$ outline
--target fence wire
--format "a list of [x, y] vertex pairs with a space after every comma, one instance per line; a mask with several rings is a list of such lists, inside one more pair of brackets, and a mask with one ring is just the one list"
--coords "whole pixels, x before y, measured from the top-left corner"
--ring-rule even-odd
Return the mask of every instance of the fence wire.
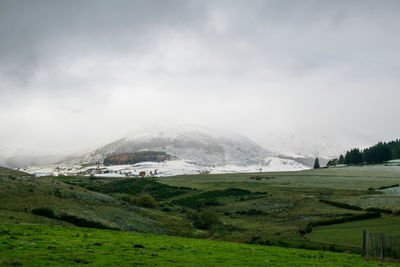
[[394, 236], [388, 236], [381, 233], [376, 233], [364, 231], [363, 234], [363, 248], [362, 252], [363, 256], [385, 259], [383, 258], [400, 259], [400, 236], [392, 237]]

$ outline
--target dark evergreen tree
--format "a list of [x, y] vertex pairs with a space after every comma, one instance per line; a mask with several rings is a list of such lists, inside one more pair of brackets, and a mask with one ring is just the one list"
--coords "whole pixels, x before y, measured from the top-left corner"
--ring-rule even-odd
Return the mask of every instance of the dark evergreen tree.
[[380, 142], [375, 145], [365, 149], [362, 151], [356, 148], [346, 152], [345, 157], [340, 156], [338, 162], [340, 164], [349, 164], [372, 163], [381, 163], [386, 162], [393, 159], [400, 159], [400, 139], [395, 139], [397, 140], [386, 143], [384, 142]]
[[316, 158], [314, 164], [314, 169], [316, 169], [320, 168], [319, 160], [320, 159]]
[[338, 162], [338, 164], [345, 164], [345, 160], [343, 155], [340, 155]]
[[398, 146], [393, 148], [392, 153], [393, 160], [394, 159], [399, 159], [400, 157], [400, 145]]
[[327, 166], [328, 167], [336, 166], [338, 163], [338, 159], [336, 158], [334, 159], [332, 159], [328, 161]]
[[364, 162], [369, 163], [380, 163], [385, 162], [392, 159], [392, 150], [391, 150], [389, 145], [385, 143], [379, 142], [379, 143], [373, 146], [368, 148], [363, 151], [363, 158]]
[[345, 164], [359, 164], [363, 162], [363, 158], [362, 154], [358, 148], [356, 148], [347, 152], [344, 158], [345, 160]]

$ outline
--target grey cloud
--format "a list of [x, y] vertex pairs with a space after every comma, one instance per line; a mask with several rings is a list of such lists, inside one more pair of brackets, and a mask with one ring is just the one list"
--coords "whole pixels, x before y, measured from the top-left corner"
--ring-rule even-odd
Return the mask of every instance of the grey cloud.
[[[187, 21], [195, 22], [197, 17], [201, 16], [201, 9], [187, 1], [129, 1], [119, 0], [112, 3], [108, 1], [4, 1], [0, 2], [0, 32], [2, 39], [0, 46], [0, 69], [4, 78], [11, 78], [15, 81], [25, 81], [29, 79], [36, 68], [40, 68], [41, 61], [51, 61], [61, 55], [72, 53], [110, 52], [120, 54], [133, 52], [143, 53], [147, 47], [151, 47], [152, 40], [157, 38], [160, 30], [170, 27], [177, 28], [184, 28]], [[196, 16], [192, 16], [192, 12], [196, 12]], [[135, 52], [132, 48], [140, 50]]]
[[[396, 100], [400, 97], [399, 80], [399, 1], [201, 1], [104, 1], [5, 1], [0, 1], [0, 97], [2, 101], [0, 116], [4, 127], [0, 133], [0, 151], [12, 152], [22, 147], [38, 153], [71, 153], [120, 136], [126, 131], [151, 125], [192, 122], [239, 131], [269, 147], [281, 142], [283, 147], [298, 149], [299, 145], [284, 143], [291, 141], [275, 141], [276, 131], [281, 136], [299, 135], [297, 141], [313, 139], [320, 143], [323, 135], [328, 140], [337, 140], [337, 147], [347, 147], [354, 139], [354, 145], [368, 143], [360, 140], [372, 140], [396, 138], [400, 128], [397, 124], [388, 123], [380, 118], [395, 121], [399, 110]], [[364, 137], [357, 140], [355, 132], [361, 132]], [[345, 139], [342, 135], [354, 136]]]

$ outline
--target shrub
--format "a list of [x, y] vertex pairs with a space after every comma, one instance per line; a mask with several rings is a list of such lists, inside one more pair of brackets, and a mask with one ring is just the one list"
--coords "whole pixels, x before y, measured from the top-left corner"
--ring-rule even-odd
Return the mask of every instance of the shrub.
[[64, 213], [59, 216], [56, 216], [53, 210], [49, 208], [37, 208], [30, 210], [33, 214], [50, 218], [52, 218], [68, 222], [81, 227], [95, 228], [102, 229], [115, 229], [110, 227], [106, 226], [99, 222], [90, 221], [73, 215], [69, 215]]
[[79, 218], [79, 217], [73, 215], [69, 215], [64, 213], [59, 216], [58, 219], [68, 222], [80, 227], [94, 228], [101, 229], [113, 229], [113, 228], [106, 226], [99, 222], [91, 221], [87, 220], [83, 218]]
[[337, 202], [326, 200], [322, 200], [322, 199], [318, 201], [332, 206], [333, 206], [345, 209], [355, 210], [359, 211], [364, 210], [361, 207], [355, 206], [349, 204]]
[[366, 211], [371, 212], [377, 212], [381, 213], [392, 214], [393, 212], [392, 210], [380, 208], [374, 208], [373, 207], [365, 209]]
[[185, 213], [185, 211], [188, 218], [189, 219], [193, 221], [198, 220], [198, 212], [190, 210], [189, 211], [188, 209], [186, 213], [186, 210], [183, 212], [180, 213]]
[[310, 223], [308, 223], [306, 227], [304, 229], [300, 229], [299, 232], [302, 236], [303, 235], [310, 233], [312, 230], [312, 224]]
[[324, 220], [311, 222], [307, 224], [306, 228], [298, 230], [301, 235], [303, 235], [311, 232], [313, 227], [319, 226], [323, 226], [342, 223], [355, 221], [364, 220], [368, 219], [381, 217], [381, 214], [376, 212], [367, 212], [367, 213], [349, 216], [341, 218], [328, 220]]
[[49, 208], [35, 208], [31, 210], [32, 213], [36, 215], [42, 216], [50, 218], [56, 218], [55, 214], [53, 210]]
[[350, 216], [337, 219], [326, 220], [322, 221], [317, 221], [309, 223], [312, 227], [319, 226], [329, 225], [342, 223], [354, 221], [363, 220], [373, 218], [381, 217], [381, 214], [379, 213], [371, 213], [370, 212], [366, 213], [357, 215]]
[[376, 189], [371, 187], [367, 189], [370, 190], [380, 190], [392, 188], [397, 187], [400, 185], [398, 184], [393, 184], [395, 185], [383, 186]]
[[217, 215], [211, 210], [205, 210], [201, 212], [188, 212], [187, 214], [190, 220], [192, 220], [194, 226], [199, 229], [210, 229], [214, 226], [218, 224], [219, 222]]
[[267, 215], [269, 214], [261, 210], [253, 209], [251, 209], [247, 211], [236, 211], [236, 214], [252, 216], [263, 215]]
[[206, 211], [202, 211], [199, 216], [200, 221], [204, 227], [205, 226], [208, 229], [215, 225], [219, 223], [219, 221], [217, 216], [214, 211], [208, 210], [204, 210]]
[[130, 179], [125, 179], [97, 185], [93, 185], [93, 183], [84, 184], [83, 186], [90, 190], [109, 194], [112, 193], [120, 193], [132, 195], [136, 195], [144, 193], [148, 193], [152, 195], [157, 201], [165, 200], [191, 191], [191, 189], [186, 187], [178, 187], [166, 185], [158, 182], [155, 179], [149, 178], [138, 179], [134, 178], [128, 178]]
[[384, 186], [377, 188], [380, 190], [391, 188], [400, 186], [398, 185], [400, 184], [393, 184], [395, 185]]
[[130, 200], [130, 202], [134, 204], [135, 205], [148, 208], [155, 208], [159, 206], [153, 196], [147, 193], [145, 193], [138, 196], [132, 196]]

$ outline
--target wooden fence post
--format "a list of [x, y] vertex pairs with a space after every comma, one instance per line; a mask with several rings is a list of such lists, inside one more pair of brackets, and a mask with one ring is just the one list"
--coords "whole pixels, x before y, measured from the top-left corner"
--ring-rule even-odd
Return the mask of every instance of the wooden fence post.
[[381, 259], [383, 260], [384, 259], [384, 255], [383, 242], [383, 235], [384, 234], [380, 233], [380, 237], [381, 251]]
[[366, 250], [365, 252], [366, 248], [366, 230], [364, 230], [363, 233], [363, 237], [362, 252], [362, 256], [365, 257], [366, 255]]

